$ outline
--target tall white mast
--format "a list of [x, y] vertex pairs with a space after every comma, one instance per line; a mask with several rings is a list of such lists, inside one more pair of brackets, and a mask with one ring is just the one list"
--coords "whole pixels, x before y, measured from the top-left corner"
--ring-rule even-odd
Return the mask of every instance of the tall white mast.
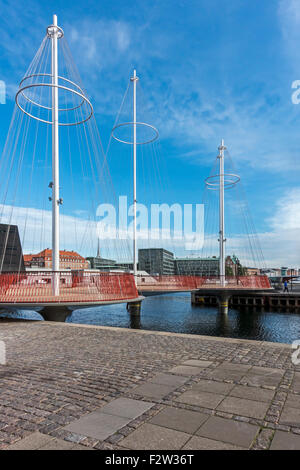
[[133, 81], [133, 268], [134, 276], [138, 275], [137, 274], [137, 255], [136, 218], [136, 206], [137, 202], [136, 189], [136, 151], [137, 147], [136, 128], [136, 85], [138, 78], [136, 75], [136, 70], [134, 70], [133, 78], [132, 76], [130, 81]]
[[225, 287], [225, 241], [226, 241], [225, 237], [224, 214], [224, 151], [226, 148], [224, 145], [224, 141], [222, 138], [221, 144], [219, 148], [219, 154], [218, 159], [219, 157], [219, 266], [220, 282], [221, 286]]
[[[158, 132], [156, 128], [152, 125], [148, 124], [144, 122], [137, 122], [137, 118], [136, 91], [136, 84], [139, 79], [136, 74], [136, 70], [134, 69], [133, 77], [130, 78], [131, 82], [133, 82], [133, 121], [128, 122], [124, 123], [120, 123], [114, 126], [112, 130], [112, 136], [115, 140], [124, 144], [133, 145], [133, 272], [135, 277], [137, 274], [138, 256], [137, 243], [137, 219], [136, 215], [137, 211], [137, 145], [145, 145], [154, 142], [158, 137]], [[122, 139], [115, 134], [118, 128], [123, 126], [130, 126], [131, 129], [133, 125], [133, 139], [127, 140], [127, 141]], [[153, 136], [143, 142], [139, 139], [137, 142], [137, 125], [141, 126], [144, 128], [151, 129], [153, 132]]]
[[[51, 72], [52, 74], [52, 149], [52, 269], [54, 272], [58, 272], [60, 268], [59, 257], [59, 208], [60, 203], [59, 192], [59, 135], [58, 112], [58, 58], [57, 43], [59, 35], [59, 30], [57, 26], [57, 16], [53, 14], [53, 26], [51, 32], [52, 54]], [[58, 275], [53, 277], [53, 291], [54, 295], [59, 295], [59, 278]]]

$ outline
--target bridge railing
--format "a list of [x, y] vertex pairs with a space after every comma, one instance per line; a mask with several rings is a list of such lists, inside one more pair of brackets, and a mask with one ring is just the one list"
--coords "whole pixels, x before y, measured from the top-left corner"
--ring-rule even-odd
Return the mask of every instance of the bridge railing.
[[[139, 275], [135, 277], [138, 290], [143, 291], [162, 291], [183, 290], [181, 291], [196, 290], [202, 288], [221, 288], [220, 279], [218, 276], [199, 276], [171, 275]], [[264, 289], [269, 289], [271, 286], [267, 276], [253, 275], [247, 276], [226, 276], [225, 287], [231, 288]]]
[[142, 275], [138, 275], [136, 278], [136, 282], [138, 289], [143, 290], [155, 289], [160, 290], [192, 290], [196, 289], [198, 285], [202, 282], [202, 278], [194, 276], [174, 275], [148, 275], [150, 276]]
[[[138, 294], [133, 275], [126, 273], [93, 273], [81, 271], [75, 272], [61, 272], [40, 271], [36, 272], [12, 273], [0, 273], [0, 303], [86, 303], [93, 302], [127, 300], [138, 298]], [[54, 277], [59, 279], [59, 295], [54, 295], [52, 286]]]

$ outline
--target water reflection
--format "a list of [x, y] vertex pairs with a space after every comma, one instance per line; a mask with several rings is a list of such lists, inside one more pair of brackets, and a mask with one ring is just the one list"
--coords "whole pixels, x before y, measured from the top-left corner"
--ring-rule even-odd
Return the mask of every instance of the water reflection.
[[[107, 306], [75, 311], [69, 318], [68, 322], [130, 328], [194, 334], [212, 336], [228, 337], [289, 343], [300, 338], [300, 314], [286, 311], [266, 311], [261, 308], [247, 307], [242, 310], [230, 309], [227, 316], [219, 313], [217, 307], [191, 306], [191, 297], [189, 293], [180, 293], [146, 298], [142, 304], [141, 317], [132, 316], [127, 312], [125, 304]], [[19, 312], [18, 318], [41, 318], [38, 314], [31, 312]]]

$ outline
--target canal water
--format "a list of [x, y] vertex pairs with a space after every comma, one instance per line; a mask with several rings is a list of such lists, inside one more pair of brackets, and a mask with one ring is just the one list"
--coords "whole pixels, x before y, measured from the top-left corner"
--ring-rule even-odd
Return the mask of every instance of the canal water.
[[[142, 302], [142, 308], [140, 320], [136, 318], [131, 318], [126, 309], [126, 304], [113, 305], [74, 311], [67, 322], [128, 328], [138, 328], [155, 331], [161, 331], [192, 334], [246, 339], [288, 343], [300, 339], [300, 314], [282, 311], [244, 310], [230, 309], [227, 317], [218, 313], [218, 308], [191, 305], [191, 293], [179, 293], [149, 297]], [[34, 312], [23, 311], [8, 316], [31, 319], [41, 319], [40, 315]]]

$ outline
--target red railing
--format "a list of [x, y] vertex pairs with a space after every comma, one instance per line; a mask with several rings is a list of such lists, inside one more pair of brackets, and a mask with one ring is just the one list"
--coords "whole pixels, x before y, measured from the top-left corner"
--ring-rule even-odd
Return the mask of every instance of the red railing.
[[[128, 300], [137, 298], [138, 294], [133, 276], [128, 273], [108, 273], [72, 272], [42, 272], [13, 273], [0, 273], [0, 303], [88, 303], [92, 302]], [[59, 286], [59, 295], [54, 295], [53, 290], [54, 276]]]
[[[0, 303], [8, 304], [25, 303], [39, 304], [50, 303], [93, 303], [108, 301], [124, 301], [138, 298], [138, 291], [145, 292], [191, 291], [199, 289], [220, 288], [220, 279], [216, 277], [186, 276], [181, 275], [167, 276], [137, 276], [135, 285], [134, 277], [128, 273], [115, 273], [67, 272], [61, 272], [53, 273], [49, 271], [40, 272], [13, 273], [0, 273]], [[252, 289], [267, 289], [271, 287], [267, 276], [252, 275], [252, 276], [226, 277], [225, 288]], [[59, 294], [55, 296], [53, 292], [54, 276], [59, 286]]]
[[[168, 291], [177, 290], [192, 290], [197, 289], [198, 282], [196, 276], [173, 275], [168, 275], [154, 276], [151, 275], [147, 276], [136, 276], [136, 282], [138, 290], [144, 291], [149, 290], [158, 290], [162, 291], [164, 290]], [[199, 282], [203, 279], [199, 277], [198, 280]]]
[[[196, 290], [202, 288], [221, 288], [220, 282], [220, 278], [216, 276], [189, 276], [179, 275], [169, 276], [165, 275], [157, 276], [150, 276], [137, 276], [136, 281], [138, 290], [142, 292], [151, 291], [183, 291]], [[226, 276], [225, 288], [254, 289], [269, 289], [271, 286], [267, 276], [253, 275], [247, 276]]]

